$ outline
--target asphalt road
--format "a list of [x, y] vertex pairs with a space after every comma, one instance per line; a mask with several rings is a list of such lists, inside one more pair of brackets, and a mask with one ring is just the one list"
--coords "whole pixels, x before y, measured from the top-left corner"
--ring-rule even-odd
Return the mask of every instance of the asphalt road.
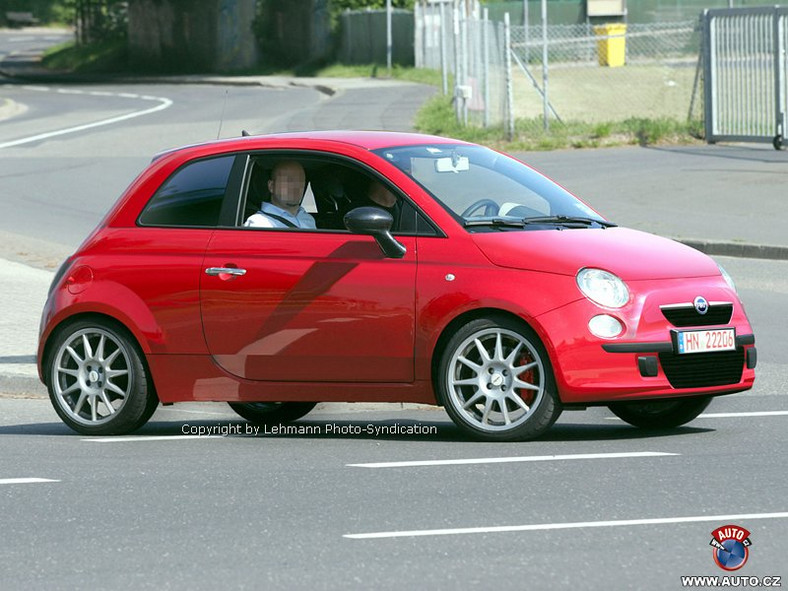
[[[758, 339], [759, 371], [754, 391], [717, 399], [703, 416], [685, 427], [661, 434], [641, 432], [618, 421], [605, 409], [566, 413], [541, 441], [511, 445], [468, 441], [441, 410], [326, 405], [299, 423], [312, 433], [294, 435], [246, 434], [247, 427], [222, 404], [162, 406], [146, 427], [131, 438], [86, 438], [72, 434], [58, 419], [45, 398], [0, 398], [0, 588], [74, 589], [92, 587], [109, 589], [318, 588], [680, 589], [682, 575], [786, 576], [784, 544], [787, 528], [788, 358], [784, 348], [788, 325], [788, 262], [720, 258], [737, 281]], [[74, 248], [155, 152], [175, 145], [252, 131], [336, 124], [373, 111], [360, 93], [347, 92], [330, 101], [313, 89], [171, 85], [102, 85], [61, 87], [17, 84], [0, 87], [0, 94], [28, 107], [26, 113], [0, 123], [0, 152], [0, 257], [12, 256], [41, 266]], [[698, 148], [667, 151], [629, 149], [532, 155], [537, 165], [619, 221], [647, 229], [671, 219], [689, 220], [703, 212], [690, 199], [699, 193], [710, 208], [714, 189], [727, 202], [768, 193], [785, 181], [779, 158], [744, 146], [713, 152]], [[751, 530], [750, 559], [742, 570], [727, 574], [713, 563], [711, 530], [731, 522]], [[741, 224], [742, 232], [773, 231], [765, 217]], [[57, 135], [38, 136], [157, 109], [143, 115]], [[633, 200], [612, 199], [607, 186], [615, 179]], [[677, 190], [649, 203], [660, 181]], [[684, 217], [670, 209], [676, 202], [694, 205]], [[367, 466], [363, 463], [426, 462], [430, 465]], [[36, 314], [36, 310], [4, 310], [5, 318]], [[774, 219], [785, 219], [783, 205], [774, 199]], [[728, 181], [707, 188], [717, 173]], [[687, 227], [702, 232], [710, 229], [698, 222]]]
[[[412, 588], [549, 589], [679, 589], [681, 575], [721, 575], [709, 545], [712, 529], [733, 523], [751, 531], [750, 560], [738, 574], [749, 576], [785, 575], [784, 540], [788, 515], [785, 454], [788, 400], [755, 393], [719, 399], [693, 424], [664, 434], [648, 434], [622, 424], [601, 408], [565, 414], [542, 441], [516, 444], [482, 444], [466, 440], [441, 411], [317, 413], [299, 422], [311, 435], [244, 434], [246, 427], [221, 405], [186, 405], [162, 409], [137, 436], [126, 438], [89, 438], [72, 435], [54, 416], [46, 400], [0, 399], [2, 529], [0, 587], [62, 589], [97, 587], [111, 589], [315, 588], [320, 589]], [[374, 436], [374, 429], [410, 429], [420, 429], [422, 434]], [[6, 478], [42, 479], [31, 483], [7, 483]], [[199, 429], [213, 429], [218, 437], [197, 436]], [[424, 465], [386, 466], [391, 462], [429, 462]]]

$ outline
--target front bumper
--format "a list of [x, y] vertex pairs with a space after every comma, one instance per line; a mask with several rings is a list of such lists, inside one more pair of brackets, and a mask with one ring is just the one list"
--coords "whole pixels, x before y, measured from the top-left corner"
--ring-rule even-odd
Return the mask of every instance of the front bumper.
[[[688, 287], [676, 281], [643, 282], [632, 291], [640, 295], [620, 310], [604, 310], [584, 298], [539, 317], [540, 328], [550, 351], [560, 398], [566, 404], [597, 404], [628, 400], [664, 398], [698, 395], [719, 395], [750, 389], [754, 383], [757, 358], [755, 339], [743, 308], [736, 295], [725, 286], [711, 278], [707, 281], [694, 280]], [[679, 355], [673, 334], [687, 325], [677, 327], [668, 320], [661, 308], [667, 305], [692, 301], [699, 292], [709, 295], [709, 300], [733, 302], [733, 311], [728, 322], [720, 326], [698, 326], [704, 328], [734, 327], [736, 331], [736, 350], [685, 354]], [[607, 313], [617, 318], [626, 328], [617, 338], [603, 339], [595, 336], [588, 330], [588, 320], [601, 313]]]

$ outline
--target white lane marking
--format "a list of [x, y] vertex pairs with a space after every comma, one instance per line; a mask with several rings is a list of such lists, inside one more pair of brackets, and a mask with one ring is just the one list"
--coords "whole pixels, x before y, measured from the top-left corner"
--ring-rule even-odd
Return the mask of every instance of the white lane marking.
[[788, 518], [788, 512], [778, 512], [776, 513], [766, 513], [681, 517], [608, 521], [534, 524], [525, 525], [483, 527], [444, 529], [400, 531], [379, 532], [355, 534], [346, 534], [342, 537], [353, 539], [372, 539], [453, 535], [480, 534], [512, 532], [594, 528], [674, 524], [704, 522], [737, 522], [747, 520]]
[[134, 442], [163, 441], [176, 441], [192, 439], [203, 439], [224, 438], [220, 435], [176, 435], [172, 436], [146, 436], [124, 437], [111, 437], [89, 438], [83, 438], [82, 441], [90, 442], [107, 443]]
[[[698, 416], [697, 418], [727, 418], [750, 417], [786, 416], [788, 416], [788, 411], [754, 411], [750, 412], [720, 413], [705, 413]], [[606, 420], [610, 420], [621, 421], [621, 419], [617, 417], [606, 417]]]
[[381, 468], [411, 467], [479, 464], [525, 462], [601, 459], [631, 458], [676, 456], [681, 454], [662, 452], [628, 452], [624, 453], [610, 453], [535, 456], [479, 458], [444, 460], [410, 461], [349, 464], [345, 464], [348, 467]]
[[[134, 118], [154, 113], [168, 108], [173, 104], [172, 100], [165, 97], [155, 97], [147, 95], [136, 97], [142, 100], [151, 101], [156, 101], [160, 103], [154, 107], [90, 123], [40, 134], [7, 142], [0, 143], [0, 149], [38, 141], [54, 137], [121, 122]], [[112, 93], [107, 93], [92, 91], [90, 92], [82, 92], [81, 94], [97, 96], [119, 96]], [[51, 91], [52, 89], [45, 87], [26, 86], [25, 88], [29, 90], [44, 91]]]
[[788, 411], [757, 411], [753, 412], [725, 413], [708, 413], [702, 414], [697, 418], [724, 418], [747, 417], [785, 416], [788, 416]]
[[0, 485], [7, 484], [22, 484], [41, 483], [60, 482], [60, 480], [47, 479], [41, 478], [9, 478], [5, 479], [0, 479]]

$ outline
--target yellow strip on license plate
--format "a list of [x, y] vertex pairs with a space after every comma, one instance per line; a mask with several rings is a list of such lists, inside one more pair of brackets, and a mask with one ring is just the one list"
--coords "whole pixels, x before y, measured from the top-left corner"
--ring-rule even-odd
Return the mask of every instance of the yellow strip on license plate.
[[711, 352], [732, 350], [736, 350], [735, 335], [735, 328], [727, 328], [725, 329], [695, 330], [689, 331], [677, 331], [677, 346], [679, 354], [685, 354], [705, 352]]

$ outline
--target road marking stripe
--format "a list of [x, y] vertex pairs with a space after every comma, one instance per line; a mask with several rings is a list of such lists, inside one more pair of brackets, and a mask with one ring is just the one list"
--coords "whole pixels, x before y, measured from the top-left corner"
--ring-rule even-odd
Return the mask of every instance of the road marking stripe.
[[462, 528], [381, 532], [354, 534], [346, 534], [342, 537], [353, 539], [374, 539], [408, 537], [417, 537], [451, 535], [480, 534], [511, 532], [593, 528], [672, 524], [703, 522], [737, 522], [747, 520], [788, 518], [788, 512], [779, 512], [775, 513], [764, 513], [684, 517], [587, 522], [534, 524], [528, 525]]
[[778, 416], [788, 416], [788, 411], [757, 411], [755, 412], [723, 413], [706, 413], [702, 414], [697, 418], [723, 418], [746, 417], [755, 417]]
[[681, 454], [662, 452], [628, 452], [624, 453], [610, 453], [535, 456], [480, 458], [444, 460], [411, 461], [347, 464], [347, 467], [382, 468], [429, 466], [456, 465], [502, 463], [571, 460], [604, 459], [673, 456]]
[[60, 480], [49, 479], [39, 478], [8, 478], [6, 479], [0, 479], [0, 485], [5, 484], [20, 484], [41, 483], [56, 482], [60, 482]]
[[[784, 416], [788, 416], [788, 411], [754, 411], [752, 412], [743, 412], [721, 413], [705, 413], [698, 416], [697, 418], [727, 418], [750, 417]], [[621, 421], [621, 419], [617, 417], [606, 417], [606, 420], [610, 420]]]
[[[0, 149], [38, 141], [54, 137], [112, 124], [117, 123], [138, 117], [154, 113], [169, 108], [174, 102], [166, 97], [141, 96], [140, 100], [157, 101], [161, 102], [154, 107], [90, 123], [40, 134], [7, 142], [0, 143]], [[31, 90], [39, 90], [46, 91], [50, 90], [49, 88], [25, 87]]]
[[121, 437], [109, 437], [83, 438], [82, 441], [104, 443], [136, 442], [159, 441], [176, 441], [192, 439], [203, 439], [224, 438], [220, 435], [176, 435], [172, 436], [143, 436]]

